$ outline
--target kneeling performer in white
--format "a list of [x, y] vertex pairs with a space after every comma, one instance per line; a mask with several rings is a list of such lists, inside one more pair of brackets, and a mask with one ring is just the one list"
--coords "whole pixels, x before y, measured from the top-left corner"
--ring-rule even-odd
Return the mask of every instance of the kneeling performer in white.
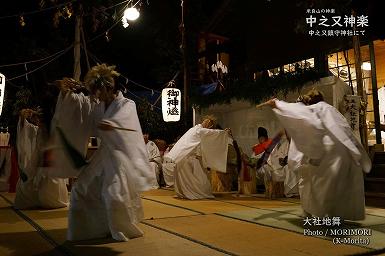
[[211, 169], [222, 172], [226, 172], [228, 144], [230, 140], [228, 132], [224, 130], [212, 129], [215, 125], [214, 118], [206, 118], [203, 122], [189, 129], [178, 141], [167, 155], [164, 161], [174, 163], [174, 185], [175, 191], [178, 197], [192, 200], [196, 199], [213, 198], [211, 185], [207, 171]]

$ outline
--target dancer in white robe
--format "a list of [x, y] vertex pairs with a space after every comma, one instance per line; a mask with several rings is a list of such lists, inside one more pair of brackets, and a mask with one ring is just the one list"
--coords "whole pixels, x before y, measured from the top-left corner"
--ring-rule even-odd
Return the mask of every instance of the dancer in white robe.
[[65, 207], [68, 205], [68, 193], [65, 180], [60, 178], [54, 178], [48, 177], [46, 173], [47, 168], [44, 164], [44, 152], [48, 139], [48, 135], [44, 127], [40, 121], [36, 121], [38, 125], [31, 124], [27, 119], [27, 116], [32, 117], [32, 115], [36, 116], [38, 114], [31, 110], [23, 110], [19, 120], [17, 132], [17, 141], [18, 159], [20, 171], [20, 176], [16, 188], [16, 195], [14, 205], [16, 209], [39, 208], [45, 208], [49, 209]]
[[371, 160], [361, 144], [356, 138], [345, 118], [333, 107], [323, 101], [323, 97], [320, 92], [313, 90], [303, 98], [304, 103], [288, 103], [277, 100], [270, 100], [264, 104], [272, 107], [276, 115], [294, 142], [297, 149], [302, 155], [297, 153], [301, 167], [300, 172], [301, 181], [299, 187], [302, 207], [306, 214], [321, 217], [327, 216], [332, 217], [340, 217], [347, 220], [361, 220], [365, 218], [365, 205], [363, 171], [367, 173], [371, 170]]
[[276, 182], [284, 182], [284, 193], [286, 197], [290, 197], [298, 195], [298, 178], [295, 171], [291, 170], [290, 167], [291, 165], [288, 164], [288, 155], [290, 142], [285, 134], [279, 134], [279, 140], [271, 152], [266, 162], [262, 167], [257, 170], [257, 177], [263, 177], [268, 182], [272, 180]]
[[[92, 98], [80, 94], [76, 94], [70, 90], [74, 85], [70, 79], [63, 79], [60, 84], [63, 97], [63, 107], [75, 105], [81, 107], [77, 110], [82, 112], [82, 117], [90, 119], [89, 134], [96, 134], [101, 140], [101, 144], [90, 160], [89, 164], [82, 168], [72, 189], [69, 216], [68, 240], [81, 240], [99, 238], [111, 235], [114, 240], [123, 241], [144, 235], [137, 225], [143, 218], [143, 209], [139, 192], [151, 189], [155, 177], [150, 167], [141, 129], [134, 102], [124, 97], [120, 91], [115, 87], [114, 77], [120, 75], [113, 69], [116, 67], [103, 64], [92, 68], [86, 76], [85, 83], [94, 97], [101, 101], [93, 105]], [[72, 120], [74, 130], [83, 120]]]
[[202, 123], [191, 128], [182, 136], [165, 157], [165, 161], [168, 165], [173, 164], [173, 169], [174, 185], [175, 191], [178, 197], [192, 200], [196, 199], [213, 198], [212, 190], [210, 181], [208, 177], [208, 170], [211, 169], [222, 172], [226, 172], [228, 144], [230, 140], [228, 132], [224, 130], [210, 129], [215, 126], [214, 119], [207, 118]]
[[157, 146], [153, 141], [149, 140], [149, 134], [144, 132], [143, 136], [146, 146], [148, 154], [150, 164], [151, 168], [153, 171], [156, 178], [156, 180], [154, 180], [154, 184], [152, 184], [152, 188], [157, 190], [160, 186], [160, 176], [162, 168], [162, 160], [160, 154], [160, 152]]
[[7, 132], [9, 131], [3, 132], [3, 129], [0, 133], [0, 192], [7, 191], [9, 190], [9, 180], [11, 173], [11, 148], [9, 145], [10, 134]]

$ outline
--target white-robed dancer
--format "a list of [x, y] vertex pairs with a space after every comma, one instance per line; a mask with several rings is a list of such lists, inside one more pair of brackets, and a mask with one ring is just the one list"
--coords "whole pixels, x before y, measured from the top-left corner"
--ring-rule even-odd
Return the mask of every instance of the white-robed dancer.
[[[165, 162], [169, 165], [173, 165], [172, 172], [174, 179], [174, 185], [175, 191], [178, 197], [192, 200], [196, 199], [213, 198], [212, 190], [210, 181], [208, 177], [208, 170], [210, 169], [222, 172], [226, 172], [228, 144], [230, 139], [228, 131], [215, 129], [211, 128], [215, 126], [214, 118], [206, 118], [202, 123], [191, 128], [182, 136], [165, 157]], [[168, 173], [172, 169], [169, 168]]]
[[345, 118], [332, 106], [324, 102], [320, 92], [314, 90], [305, 96], [302, 103], [288, 103], [277, 100], [271, 100], [265, 103], [273, 108], [276, 115], [291, 137], [297, 150], [293, 159], [297, 158], [301, 180], [299, 186], [302, 207], [306, 214], [321, 217], [327, 216], [332, 217], [340, 217], [347, 220], [361, 220], [365, 218], [365, 205], [363, 171], [367, 173], [371, 170], [371, 161], [363, 147], [353, 134], [352, 130]]
[[[48, 166], [46, 166], [44, 153], [49, 139], [48, 133], [45, 128], [40, 119], [37, 112], [29, 109], [24, 109], [21, 112], [17, 129], [17, 140], [18, 162], [20, 172], [20, 176], [16, 188], [16, 195], [14, 204], [15, 208], [20, 209], [35, 208], [39, 207], [48, 209], [66, 207], [68, 204], [68, 193], [65, 180], [60, 178], [52, 178], [47, 176], [47, 170]], [[33, 118], [36, 125], [26, 119]]]
[[[114, 77], [120, 75], [113, 69], [116, 67], [103, 64], [92, 68], [86, 76], [85, 81], [86, 86], [94, 97], [101, 101], [97, 103], [92, 103], [92, 99], [82, 94], [77, 94], [69, 90], [73, 85], [70, 79], [65, 79], [60, 82], [62, 102], [62, 108], [78, 106], [81, 113], [80, 119], [72, 120], [73, 129], [81, 128], [89, 130], [88, 134], [96, 134], [101, 140], [101, 144], [90, 160], [89, 164], [82, 168], [72, 189], [69, 216], [68, 240], [80, 240], [104, 237], [111, 235], [113, 239], [120, 241], [126, 241], [131, 238], [142, 236], [143, 232], [139, 229], [138, 224], [143, 219], [143, 210], [140, 196], [140, 192], [150, 189], [155, 177], [150, 168], [142, 133], [134, 101], [125, 98], [115, 86]], [[88, 140], [87, 133], [83, 133], [83, 142], [78, 144], [82, 146]], [[70, 115], [66, 118], [71, 119]]]
[[158, 189], [160, 186], [160, 176], [162, 168], [162, 159], [160, 153], [160, 152], [157, 146], [153, 141], [149, 140], [149, 134], [146, 132], [142, 134], [146, 145], [147, 150], [151, 168], [156, 178], [153, 183], [152, 186], [153, 189]]

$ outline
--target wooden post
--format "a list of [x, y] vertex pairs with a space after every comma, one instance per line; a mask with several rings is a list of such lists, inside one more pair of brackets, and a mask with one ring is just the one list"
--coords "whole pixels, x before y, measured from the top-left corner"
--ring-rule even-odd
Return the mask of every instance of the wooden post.
[[91, 69], [88, 55], [87, 46], [85, 38], [85, 36], [83, 28], [83, 24], [81, 22], [81, 35], [83, 48], [86, 59], [87, 67], [89, 71]]
[[373, 102], [374, 116], [376, 135], [376, 144], [382, 144], [381, 133], [379, 109], [378, 90], [377, 85], [376, 68], [375, 55], [373, 42], [371, 39], [369, 42], [370, 59], [371, 63], [371, 71], [372, 91]]
[[74, 79], [78, 81], [80, 80], [81, 72], [81, 61], [80, 63], [81, 55], [81, 16], [79, 13], [76, 17], [75, 30], [74, 53], [74, 68], [73, 75]]
[[[361, 67], [362, 63], [360, 47], [360, 43], [359, 36], [354, 34], [353, 38], [353, 42], [355, 61], [356, 81], [357, 91], [357, 95], [360, 96], [364, 105], [364, 109], [360, 111], [360, 130], [361, 140], [362, 144], [367, 151], [368, 149], [367, 126], [366, 123], [366, 108], [367, 104], [366, 99], [366, 93], [363, 88], [362, 73]], [[353, 10], [352, 15], [356, 16], [355, 12]]]
[[181, 6], [182, 10], [181, 17], [181, 22], [180, 29], [182, 38], [182, 42], [181, 46], [183, 57], [183, 74], [184, 72], [183, 81], [184, 85], [183, 94], [184, 92], [183, 99], [183, 109], [185, 124], [189, 123], [188, 122], [187, 117], [188, 119], [188, 109], [189, 103], [188, 105], [189, 99], [188, 97], [190, 85], [190, 74], [188, 53], [187, 41], [185, 25], [185, 19], [187, 11], [186, 4], [187, 0], [181, 0]]
[[319, 55], [315, 56], [315, 67], [319, 74], [323, 77], [327, 76], [328, 74], [328, 64], [327, 55], [323, 54], [317, 54]]

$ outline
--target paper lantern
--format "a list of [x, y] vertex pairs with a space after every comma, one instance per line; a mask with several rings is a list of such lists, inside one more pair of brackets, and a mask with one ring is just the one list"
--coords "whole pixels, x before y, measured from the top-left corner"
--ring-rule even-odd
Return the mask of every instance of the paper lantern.
[[162, 108], [163, 120], [166, 122], [175, 122], [180, 120], [181, 104], [181, 93], [179, 89], [173, 88], [166, 88], [162, 90]]
[[4, 75], [0, 73], [0, 116], [2, 112], [4, 98], [5, 90], [5, 77]]

